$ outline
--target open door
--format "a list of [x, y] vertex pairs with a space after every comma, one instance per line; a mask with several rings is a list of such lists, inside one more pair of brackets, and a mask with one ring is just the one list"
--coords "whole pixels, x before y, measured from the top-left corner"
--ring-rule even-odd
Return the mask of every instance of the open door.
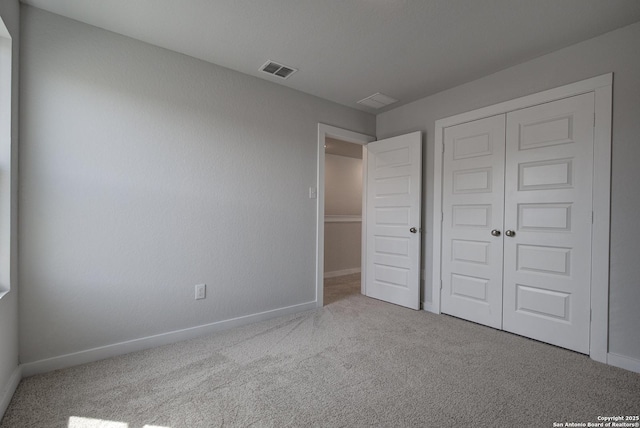
[[370, 143], [366, 146], [367, 154], [366, 227], [366, 295], [371, 297], [417, 310], [420, 306], [421, 207], [422, 162], [421, 149], [421, 132], [408, 134]]

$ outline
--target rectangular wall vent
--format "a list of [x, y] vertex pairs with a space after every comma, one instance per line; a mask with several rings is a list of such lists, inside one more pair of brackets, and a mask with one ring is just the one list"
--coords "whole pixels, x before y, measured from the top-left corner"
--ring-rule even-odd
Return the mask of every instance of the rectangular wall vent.
[[381, 108], [399, 101], [391, 97], [378, 92], [359, 101], [357, 103], [365, 106], [377, 109]]
[[275, 62], [270, 60], [264, 64], [260, 67], [260, 71], [273, 75], [283, 79], [286, 79], [298, 70]]

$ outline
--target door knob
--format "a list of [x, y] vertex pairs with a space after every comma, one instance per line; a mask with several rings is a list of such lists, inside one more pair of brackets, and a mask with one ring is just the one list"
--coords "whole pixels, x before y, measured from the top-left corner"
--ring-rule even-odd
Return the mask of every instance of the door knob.
[[417, 233], [417, 229], [415, 227], [411, 227], [413, 228], [410, 228], [410, 232], [413, 233]]
[[514, 237], [515, 235], [515, 231], [511, 230], [507, 230], [505, 233], [506, 236], [510, 237]]
[[501, 235], [501, 234], [500, 230], [494, 229], [490, 232], [492, 236], [496, 236], [497, 237]]

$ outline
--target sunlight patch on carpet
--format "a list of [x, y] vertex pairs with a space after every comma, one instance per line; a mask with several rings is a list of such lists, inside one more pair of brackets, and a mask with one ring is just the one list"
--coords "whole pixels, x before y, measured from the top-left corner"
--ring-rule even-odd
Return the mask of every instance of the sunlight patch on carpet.
[[129, 428], [128, 423], [89, 418], [71, 416], [69, 420], [68, 428]]
[[[73, 416], [69, 418], [68, 428], [130, 428], [128, 423], [98, 419]], [[165, 426], [145, 425], [141, 428], [171, 428]]]

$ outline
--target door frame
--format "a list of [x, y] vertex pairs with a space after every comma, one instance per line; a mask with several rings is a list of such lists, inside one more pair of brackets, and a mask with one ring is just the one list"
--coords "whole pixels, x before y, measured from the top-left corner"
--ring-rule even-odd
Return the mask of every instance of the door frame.
[[610, 235], [609, 229], [610, 217], [612, 102], [612, 94], [613, 72], [603, 75], [464, 113], [435, 121], [434, 168], [434, 179], [432, 185], [434, 199], [433, 214], [433, 242], [432, 302], [425, 302], [425, 310], [440, 314], [442, 226], [443, 213], [442, 208], [442, 199], [444, 136], [444, 128], [545, 103], [586, 93], [593, 92], [595, 96], [594, 140], [593, 203], [591, 270], [591, 295], [590, 358], [607, 364], [608, 346], [609, 257]]
[[367, 151], [366, 146], [369, 142], [376, 141], [375, 137], [351, 131], [322, 123], [318, 123], [317, 202], [316, 237], [316, 307], [322, 307], [324, 299], [324, 252], [325, 184], [325, 150], [324, 146], [326, 137], [333, 138], [351, 143], [358, 144], [363, 146], [362, 170], [363, 177], [362, 198], [362, 220], [361, 225], [362, 229], [361, 256], [361, 292], [365, 294], [366, 235], [364, 232], [366, 229], [366, 194], [367, 186], [366, 182], [367, 172]]

